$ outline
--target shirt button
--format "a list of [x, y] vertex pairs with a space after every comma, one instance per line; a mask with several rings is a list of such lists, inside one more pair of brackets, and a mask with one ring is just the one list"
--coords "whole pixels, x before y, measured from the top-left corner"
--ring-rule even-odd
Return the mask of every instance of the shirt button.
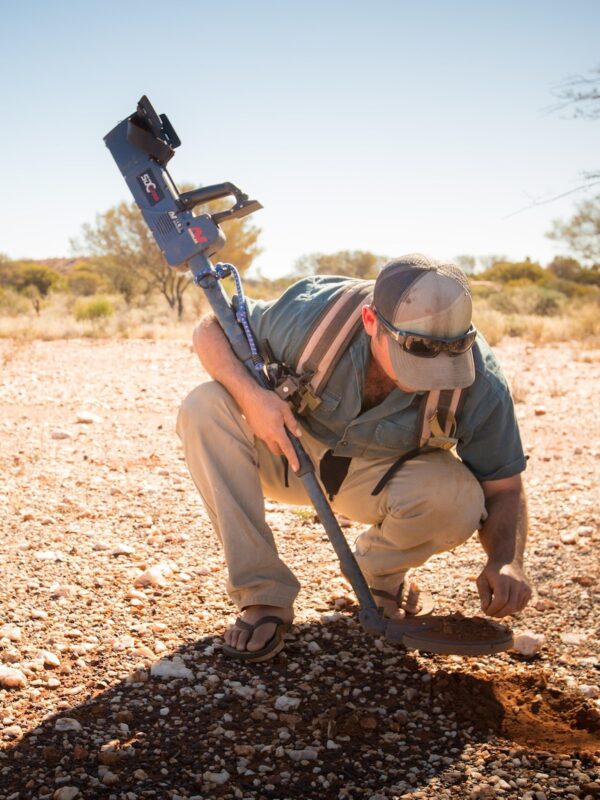
[[344, 440], [339, 443], [341, 447], [344, 447], [348, 445], [348, 442], [345, 440]]

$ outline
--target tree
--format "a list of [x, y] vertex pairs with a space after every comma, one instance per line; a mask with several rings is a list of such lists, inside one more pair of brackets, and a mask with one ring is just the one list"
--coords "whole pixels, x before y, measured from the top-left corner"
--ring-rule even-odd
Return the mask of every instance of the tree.
[[[93, 255], [102, 257], [102, 264], [111, 283], [130, 301], [135, 294], [157, 291], [162, 295], [172, 310], [181, 318], [184, 310], [183, 296], [192, 282], [189, 274], [180, 272], [169, 267], [156, 243], [135, 202], [120, 204], [97, 216], [95, 225], [83, 225], [83, 243], [73, 242], [75, 249], [85, 248]], [[240, 271], [247, 269], [260, 250], [256, 243], [261, 230], [250, 224], [247, 217], [223, 224], [227, 242], [217, 255], [220, 261], [231, 260]], [[216, 202], [203, 207], [198, 213], [213, 213], [224, 208], [224, 204]], [[180, 191], [185, 191], [187, 187], [182, 186]]]
[[302, 275], [343, 275], [360, 279], [374, 279], [387, 259], [367, 251], [340, 251], [332, 254], [313, 253], [300, 257], [294, 265], [294, 273]]
[[474, 274], [476, 270], [477, 262], [476, 258], [474, 256], [465, 254], [466, 255], [461, 255], [455, 256], [454, 261], [465, 274], [470, 275]]
[[571, 76], [557, 86], [553, 93], [558, 101], [550, 110], [555, 111], [571, 107], [574, 116], [578, 118], [595, 119], [600, 118], [600, 66], [588, 71], [586, 75], [575, 75]]
[[583, 201], [576, 205], [576, 212], [569, 221], [554, 220], [553, 229], [546, 235], [551, 239], [565, 242], [573, 252], [579, 256], [589, 264], [600, 263], [600, 195]]
[[43, 302], [51, 290], [61, 290], [64, 286], [64, 280], [62, 275], [55, 270], [43, 264], [22, 262], [13, 262], [2, 256], [0, 260], [0, 286], [9, 287], [30, 300], [38, 317]]
[[485, 280], [497, 281], [503, 283], [514, 281], [522, 282], [527, 281], [535, 283], [544, 279], [546, 274], [540, 265], [529, 260], [521, 262], [513, 262], [507, 261], [497, 262], [478, 276]]
[[580, 264], [576, 259], [563, 256], [556, 256], [550, 264], [548, 264], [547, 268], [553, 275], [562, 280], [578, 281], [580, 278], [583, 270]]

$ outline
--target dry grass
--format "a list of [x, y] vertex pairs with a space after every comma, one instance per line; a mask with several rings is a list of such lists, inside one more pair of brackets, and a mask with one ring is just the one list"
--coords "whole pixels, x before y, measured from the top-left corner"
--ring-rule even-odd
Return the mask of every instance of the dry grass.
[[[92, 320], [76, 320], [76, 298], [59, 293], [46, 301], [38, 317], [29, 304], [15, 313], [0, 313], [0, 337], [24, 341], [78, 338], [109, 338], [132, 339], [189, 339], [195, 322], [208, 308], [201, 291], [186, 296], [187, 308], [182, 320], [178, 320], [176, 314], [170, 310], [162, 298], [156, 297], [137, 307], [127, 307], [120, 297], [108, 298], [115, 313], [109, 317]], [[537, 344], [575, 340], [583, 342], [586, 349], [600, 348], [600, 306], [595, 299], [574, 299], [564, 305], [560, 314], [548, 316], [518, 312], [504, 313], [491, 305], [488, 297], [475, 297], [474, 322], [492, 346], [499, 344], [505, 336], [518, 336]]]

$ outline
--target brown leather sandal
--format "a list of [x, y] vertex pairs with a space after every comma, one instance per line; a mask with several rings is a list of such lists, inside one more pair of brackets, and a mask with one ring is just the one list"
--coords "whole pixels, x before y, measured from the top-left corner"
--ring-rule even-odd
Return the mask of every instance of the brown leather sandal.
[[404, 581], [395, 595], [388, 591], [368, 587], [375, 600], [379, 597], [396, 603], [397, 607], [405, 611], [407, 617], [424, 616], [430, 614], [434, 608], [434, 600], [430, 593], [422, 592], [419, 593], [419, 604], [418, 609], [415, 613], [407, 612], [405, 606], [411, 590], [407, 592], [406, 597], [403, 597], [404, 591]]
[[285, 647], [284, 634], [291, 629], [291, 623], [284, 622], [280, 617], [269, 615], [261, 618], [255, 623], [251, 624], [246, 622], [240, 618], [236, 619], [234, 626], [251, 634], [259, 627], [265, 624], [271, 623], [277, 625], [274, 634], [260, 650], [255, 651], [239, 650], [227, 644], [223, 646], [222, 651], [226, 656], [252, 663], [258, 663], [272, 659], [276, 655]]

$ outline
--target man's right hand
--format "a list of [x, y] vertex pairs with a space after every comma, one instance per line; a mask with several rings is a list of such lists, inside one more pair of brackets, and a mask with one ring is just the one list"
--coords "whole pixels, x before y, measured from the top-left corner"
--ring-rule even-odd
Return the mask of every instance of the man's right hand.
[[290, 405], [270, 390], [260, 389], [244, 398], [241, 409], [243, 414], [256, 437], [265, 442], [271, 452], [278, 457], [282, 455], [287, 458], [293, 471], [297, 471], [299, 467], [298, 459], [287, 433], [288, 430], [297, 437], [301, 436], [302, 430], [292, 411]]

